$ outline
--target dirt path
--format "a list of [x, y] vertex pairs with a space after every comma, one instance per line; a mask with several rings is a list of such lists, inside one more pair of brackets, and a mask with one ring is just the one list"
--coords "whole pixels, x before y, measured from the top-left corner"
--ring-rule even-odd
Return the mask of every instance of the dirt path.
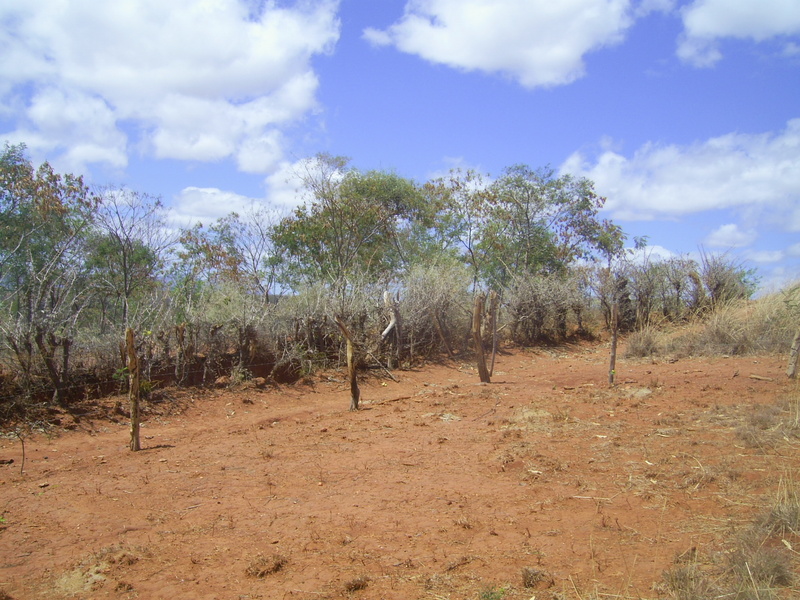
[[733, 520], [744, 522], [759, 510], [782, 472], [798, 472], [800, 453], [788, 442], [750, 445], [743, 424], [759, 429], [753, 415], [770, 412], [788, 390], [781, 357], [699, 359], [618, 363], [619, 385], [611, 390], [605, 383], [607, 348], [593, 345], [566, 353], [516, 351], [499, 357], [492, 384], [482, 386], [473, 367], [457, 362], [396, 373], [399, 383], [373, 376], [363, 384], [364, 411], [348, 413], [348, 389], [341, 372], [320, 376], [311, 384], [259, 390], [187, 392], [151, 408], [142, 429], [143, 452], [130, 453], [126, 423], [83, 420], [73, 432], [27, 438], [24, 475], [20, 443], [11, 437], [0, 440], [0, 459], [15, 461], [0, 468], [0, 587], [10, 598], [284, 598], [457, 599], [489, 597], [488, 590], [504, 588], [503, 599], [577, 598], [594, 592], [637, 598], [659, 597], [653, 587], [680, 554], [718, 541]]

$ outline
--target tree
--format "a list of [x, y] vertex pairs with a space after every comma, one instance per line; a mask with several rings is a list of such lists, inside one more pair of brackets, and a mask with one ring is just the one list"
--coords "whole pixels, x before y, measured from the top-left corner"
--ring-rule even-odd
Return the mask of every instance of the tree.
[[94, 216], [98, 202], [78, 176], [57, 174], [47, 162], [35, 169], [25, 154], [24, 146], [6, 146], [0, 160], [0, 328], [3, 343], [15, 358], [20, 368], [24, 386], [30, 394], [35, 363], [37, 359], [44, 368], [54, 390], [53, 399], [62, 404], [66, 401], [70, 353], [79, 320], [90, 299], [91, 288], [86, 284], [85, 253], [85, 237]]
[[490, 204], [490, 192], [481, 175], [473, 170], [452, 169], [447, 177], [439, 178], [427, 183], [424, 189], [429, 204], [435, 211], [435, 223], [431, 230], [431, 239], [438, 251], [437, 255], [446, 258], [458, 258], [469, 266], [473, 275], [473, 288], [484, 277], [488, 259], [483, 242], [487, 228], [488, 208]]
[[201, 222], [191, 229], [183, 231], [180, 237], [182, 249], [178, 254], [180, 261], [179, 268], [185, 277], [214, 284], [224, 282], [240, 285], [252, 293], [261, 295], [267, 300], [275, 284], [279, 260], [272, 237], [276, 214], [264, 207], [253, 204], [242, 217], [235, 211], [219, 219], [206, 229]]
[[[178, 252], [179, 261], [175, 266], [175, 292], [182, 297], [181, 315], [188, 322], [207, 328], [211, 339], [220, 340], [219, 331], [229, 326], [234, 331], [238, 353], [238, 365], [243, 369], [251, 367], [255, 356], [254, 352], [257, 326], [263, 321], [277, 277], [278, 261], [272, 236], [275, 213], [264, 207], [253, 204], [242, 216], [234, 212], [216, 221], [207, 229], [201, 224], [182, 232], [180, 240], [182, 249]], [[207, 365], [216, 358], [213, 351], [207, 359]]]
[[404, 260], [400, 231], [403, 221], [413, 220], [420, 209], [421, 199], [413, 183], [392, 173], [380, 171], [361, 172], [348, 166], [349, 159], [321, 154], [306, 162], [299, 174], [308, 197], [305, 203], [275, 226], [273, 239], [284, 260], [283, 266], [286, 283], [291, 286], [318, 281], [339, 284], [354, 274], [363, 274], [372, 278], [384, 278], [395, 273]]
[[120, 332], [129, 326], [130, 306], [134, 294], [141, 296], [158, 285], [167, 254], [176, 241], [168, 226], [165, 211], [160, 199], [128, 189], [107, 188], [99, 190], [100, 201], [89, 241], [88, 265], [91, 269], [101, 311], [101, 332], [106, 324], [108, 298], [120, 306]]
[[480, 244], [487, 257], [486, 276], [491, 282], [502, 285], [508, 284], [515, 273], [563, 273], [575, 260], [588, 257], [608, 244], [613, 244], [615, 232], [608, 222], [598, 221], [598, 213], [606, 200], [595, 193], [593, 183], [585, 178], [576, 179], [570, 175], [556, 176], [552, 168], [534, 170], [524, 165], [515, 165], [505, 170], [503, 174], [491, 187], [491, 194], [487, 197], [491, 205]]

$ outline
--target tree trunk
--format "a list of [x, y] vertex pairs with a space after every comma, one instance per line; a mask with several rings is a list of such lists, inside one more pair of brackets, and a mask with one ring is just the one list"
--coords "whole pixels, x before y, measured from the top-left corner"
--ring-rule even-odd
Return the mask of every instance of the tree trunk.
[[485, 297], [482, 293], [478, 293], [475, 297], [473, 314], [472, 329], [472, 336], [474, 341], [479, 375], [481, 382], [486, 383], [490, 383], [490, 377], [486, 362], [481, 331], [481, 324], [482, 318], [485, 308]]
[[37, 328], [35, 339], [36, 344], [44, 363], [54, 389], [53, 400], [57, 405], [62, 406], [66, 405], [66, 392], [63, 380], [66, 375], [65, 373], [60, 374], [57, 362], [55, 356], [55, 352], [57, 345], [55, 338], [50, 333], [50, 338], [46, 344], [44, 338], [44, 332], [39, 328]]
[[130, 416], [130, 447], [131, 451], [138, 451], [141, 449], [139, 432], [140, 426], [139, 403], [140, 382], [139, 369], [139, 362], [136, 354], [134, 333], [132, 329], [128, 328], [126, 332], [126, 341], [128, 360], [129, 384]]
[[489, 303], [489, 309], [490, 329], [492, 336], [492, 351], [491, 360], [489, 368], [489, 376], [492, 376], [496, 358], [498, 343], [498, 337], [497, 316], [499, 304], [499, 296], [496, 291], [492, 290], [489, 295], [488, 301]]
[[786, 371], [787, 375], [790, 379], [797, 379], [798, 363], [800, 360], [800, 328], [798, 328], [793, 340], [790, 351], [789, 363]]
[[611, 348], [608, 378], [609, 385], [614, 385], [616, 373], [616, 363], [619, 323], [619, 304], [616, 300], [612, 305], [611, 316]]
[[349, 331], [341, 318], [337, 316], [335, 320], [343, 335], [346, 341], [346, 348], [348, 375], [349, 379], [351, 396], [350, 411], [355, 411], [359, 410], [360, 392], [357, 379], [355, 359], [355, 352], [354, 343], [351, 335]]
[[184, 383], [186, 372], [186, 356], [185, 335], [186, 323], [183, 323], [175, 327], [176, 341], [177, 345], [176, 352], [175, 375], [176, 385], [180, 386]]
[[389, 369], [394, 369], [399, 362], [401, 357], [401, 321], [397, 303], [393, 301], [388, 291], [384, 291], [384, 303], [389, 319], [389, 323], [382, 333], [382, 340], [385, 340], [390, 333], [394, 332], [394, 351], [390, 350], [388, 356], [387, 365]]

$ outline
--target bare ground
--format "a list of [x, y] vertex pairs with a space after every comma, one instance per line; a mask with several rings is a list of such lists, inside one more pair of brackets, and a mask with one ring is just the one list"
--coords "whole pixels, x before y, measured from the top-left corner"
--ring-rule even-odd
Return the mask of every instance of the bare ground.
[[[297, 386], [199, 392], [168, 390], [164, 400], [148, 405], [142, 430], [143, 451], [129, 452], [126, 420], [110, 421], [110, 401], [76, 421], [64, 414], [61, 429], [26, 437], [24, 469], [21, 442], [11, 435], [0, 439], [0, 471], [0, 598], [222, 598], [512, 599], [667, 598], [661, 574], [687, 556], [722, 551], [733, 529], [750, 521], [766, 505], [782, 477], [800, 472], [797, 438], [780, 437], [774, 425], [784, 398], [798, 389], [784, 378], [782, 356], [618, 362], [618, 386], [606, 385], [607, 346], [593, 344], [564, 351], [511, 351], [498, 357], [492, 384], [482, 386], [472, 365], [456, 361], [395, 373], [399, 383], [374, 372], [363, 380], [363, 411], [348, 413], [349, 391], [342, 372], [326, 373]], [[786, 543], [800, 549], [800, 540], [786, 539]]]

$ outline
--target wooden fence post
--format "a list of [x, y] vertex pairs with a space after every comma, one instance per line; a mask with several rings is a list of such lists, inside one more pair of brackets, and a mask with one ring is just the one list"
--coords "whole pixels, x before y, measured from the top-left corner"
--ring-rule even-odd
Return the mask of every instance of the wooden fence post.
[[616, 299], [612, 305], [611, 324], [611, 348], [609, 369], [608, 376], [608, 383], [613, 386], [615, 382], [616, 370], [616, 363], [619, 325], [619, 303]]
[[338, 326], [346, 340], [346, 350], [348, 374], [349, 378], [351, 394], [351, 398], [350, 411], [359, 411], [360, 391], [358, 385], [355, 360], [354, 353], [355, 349], [351, 334], [343, 321], [340, 317], [336, 316], [335, 320]]
[[481, 329], [482, 318], [485, 308], [485, 297], [483, 293], [478, 293], [475, 297], [473, 314], [472, 329], [473, 340], [474, 340], [479, 376], [482, 383], [490, 383], [490, 377], [486, 362]]
[[129, 383], [130, 417], [131, 421], [130, 428], [130, 447], [131, 451], [137, 451], [141, 450], [139, 433], [140, 427], [139, 400], [140, 384], [139, 362], [136, 353], [134, 331], [129, 327], [126, 332], [127, 358], [127, 364], [129, 375]]
[[492, 348], [491, 361], [488, 371], [490, 378], [493, 374], [498, 345], [498, 332], [497, 317], [499, 305], [499, 296], [497, 292], [493, 290], [489, 292], [488, 301], [489, 306], [488, 310], [488, 314], [490, 322], [490, 329], [492, 336]]

